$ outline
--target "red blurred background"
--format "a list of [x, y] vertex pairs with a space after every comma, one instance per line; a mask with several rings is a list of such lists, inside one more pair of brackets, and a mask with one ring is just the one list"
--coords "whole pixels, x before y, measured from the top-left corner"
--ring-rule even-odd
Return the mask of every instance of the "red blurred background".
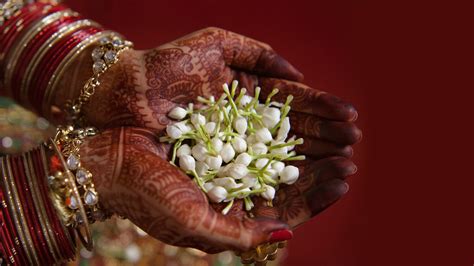
[[234, 31], [268, 43], [303, 72], [309, 85], [326, 90], [354, 103], [359, 111], [358, 125], [364, 132], [363, 143], [356, 145], [354, 159], [360, 170], [349, 182], [351, 189], [346, 197], [312, 221], [296, 230], [285, 265], [316, 265], [320, 266], [349, 265], [474, 265], [473, 226], [473, 114], [473, 38], [472, 0], [467, 5], [412, 1], [400, 2], [368, 1], [306, 1], [302, 0], [282, 1], [228, 1], [206, 0], [196, 1], [144, 0], [140, 1], [87, 0], [83, 1], [64, 1], [74, 9], [106, 26], [122, 33], [140, 49], [151, 48], [206, 26], [215, 26]]

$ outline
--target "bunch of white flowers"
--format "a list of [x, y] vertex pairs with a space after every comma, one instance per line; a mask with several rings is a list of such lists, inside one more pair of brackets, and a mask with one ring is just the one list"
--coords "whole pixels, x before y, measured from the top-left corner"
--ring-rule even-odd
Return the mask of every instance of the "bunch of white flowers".
[[264, 103], [259, 102], [260, 87], [255, 87], [255, 97], [248, 96], [244, 87], [237, 95], [237, 81], [233, 81], [230, 91], [227, 84], [222, 85], [224, 92], [217, 101], [213, 96], [207, 98], [197, 97], [202, 106], [196, 109], [192, 103], [186, 108], [176, 107], [169, 112], [168, 117], [178, 121], [167, 126], [166, 131], [167, 135], [160, 140], [174, 144], [171, 163], [175, 165], [178, 158], [180, 168], [194, 179], [202, 191], [206, 193], [212, 202], [229, 202], [221, 213], [226, 214], [230, 209], [235, 198], [243, 199], [247, 211], [251, 210], [254, 205], [250, 197], [258, 195], [266, 199], [270, 205], [280, 184], [292, 184], [299, 178], [299, 171], [297, 167], [285, 164], [285, 162], [305, 159], [303, 155], [297, 156], [294, 147], [304, 142], [302, 138], [288, 137], [290, 129], [290, 121], [288, 115], [293, 95], [288, 96], [284, 104], [272, 101], [272, 97], [279, 92], [275, 88], [268, 96]]

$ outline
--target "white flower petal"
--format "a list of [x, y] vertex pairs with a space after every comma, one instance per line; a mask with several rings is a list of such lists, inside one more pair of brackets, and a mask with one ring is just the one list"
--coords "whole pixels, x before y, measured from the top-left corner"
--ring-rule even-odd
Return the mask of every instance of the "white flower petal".
[[176, 107], [172, 109], [168, 114], [169, 117], [176, 120], [182, 120], [185, 116], [186, 118], [187, 112], [184, 108], [180, 107]]
[[177, 150], [177, 154], [176, 152], [177, 157], [179, 157], [185, 155], [191, 155], [191, 149], [189, 145], [188, 144], [185, 144], [181, 145]]
[[291, 184], [295, 183], [299, 176], [299, 170], [297, 167], [290, 165], [288, 166], [286, 166], [280, 174], [280, 183], [283, 183], [291, 185]]

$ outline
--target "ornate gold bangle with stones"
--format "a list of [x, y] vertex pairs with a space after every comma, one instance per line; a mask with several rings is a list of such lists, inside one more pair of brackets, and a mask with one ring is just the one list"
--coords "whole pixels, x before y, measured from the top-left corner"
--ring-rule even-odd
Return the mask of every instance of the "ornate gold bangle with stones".
[[[98, 207], [99, 197], [92, 181], [92, 174], [89, 170], [82, 166], [79, 151], [84, 139], [97, 133], [96, 129], [89, 127], [83, 127], [83, 120], [81, 116], [81, 110], [83, 105], [87, 103], [94, 93], [96, 88], [100, 85], [99, 78], [107, 69], [118, 61], [118, 57], [120, 53], [132, 45], [130, 42], [122, 40], [117, 34], [109, 33], [109, 35], [99, 40], [99, 46], [93, 50], [92, 57], [94, 62], [93, 67], [93, 75], [86, 83], [80, 92], [79, 98], [68, 103], [66, 112], [69, 114], [70, 124], [66, 126], [58, 126], [56, 136], [51, 141], [49, 147], [55, 152], [60, 164], [60, 169], [51, 169], [55, 171], [49, 178], [49, 182], [51, 189], [54, 204], [60, 216], [65, 224], [76, 229], [77, 235], [86, 249], [91, 250], [93, 246], [89, 224], [97, 220], [105, 220], [108, 216]], [[81, 228], [85, 229], [85, 233], [81, 233]]]
[[24, 4], [22, 0], [10, 0], [3, 3], [4, 4], [0, 3], [0, 26], [1, 26], [11, 17], [19, 10], [23, 7]]
[[96, 43], [100, 40], [110, 35], [115, 35], [115, 33], [111, 31], [101, 31], [91, 36], [72, 49], [66, 57], [61, 63], [53, 74], [48, 82], [44, 98], [45, 100], [43, 104], [43, 113], [47, 115], [47, 116], [51, 116], [51, 105], [53, 98], [54, 93], [58, 85], [60, 79], [63, 75], [66, 70], [82, 52], [86, 49], [91, 45]]
[[100, 76], [108, 70], [113, 65], [117, 62], [119, 57], [122, 52], [132, 47], [132, 43], [121, 38], [121, 36], [115, 33], [111, 33], [110, 35], [102, 38], [99, 41], [100, 46], [95, 48], [92, 52], [93, 66], [92, 65], [93, 75], [86, 83], [80, 92], [79, 96], [76, 100], [67, 103], [66, 109], [73, 121], [79, 122], [83, 122], [80, 116], [82, 106], [88, 102], [91, 96], [95, 93], [95, 89], [100, 85]]

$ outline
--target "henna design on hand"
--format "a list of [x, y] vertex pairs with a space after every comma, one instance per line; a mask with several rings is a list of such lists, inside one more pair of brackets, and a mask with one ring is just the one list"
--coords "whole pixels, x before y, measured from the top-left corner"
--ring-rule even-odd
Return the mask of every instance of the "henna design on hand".
[[[101, 202], [108, 210], [126, 217], [153, 236], [169, 244], [196, 247], [208, 252], [217, 252], [225, 249], [246, 250], [268, 240], [270, 232], [287, 227], [293, 228], [303, 223], [338, 200], [349, 189], [343, 178], [355, 173], [355, 166], [348, 158], [352, 156], [352, 144], [360, 140], [361, 132], [354, 124], [358, 114], [353, 106], [325, 92], [317, 90], [300, 83], [302, 75], [267, 45], [249, 38], [217, 28], [207, 28], [151, 50], [145, 51], [130, 50], [122, 53], [120, 61], [103, 76], [102, 85], [85, 109], [88, 120], [104, 130], [101, 134], [87, 141], [82, 152], [83, 163], [93, 172], [96, 185], [101, 197]], [[271, 207], [262, 199], [256, 199], [252, 219], [243, 208], [241, 200], [236, 202], [227, 216], [220, 214], [223, 204], [209, 204], [205, 195], [201, 192], [190, 178], [168, 163], [170, 145], [157, 142], [157, 138], [170, 121], [166, 114], [177, 105], [185, 105], [199, 96], [221, 95], [223, 83], [229, 83], [236, 78], [251, 94], [256, 85], [262, 86], [262, 99], [276, 86], [281, 92], [275, 97], [283, 102], [288, 94], [294, 95], [290, 117], [293, 127], [293, 133], [305, 139], [305, 144], [297, 147], [297, 152], [308, 156], [307, 161], [295, 163], [300, 169], [301, 178], [291, 186], [282, 185]], [[120, 128], [112, 128], [118, 126], [135, 126]]]

